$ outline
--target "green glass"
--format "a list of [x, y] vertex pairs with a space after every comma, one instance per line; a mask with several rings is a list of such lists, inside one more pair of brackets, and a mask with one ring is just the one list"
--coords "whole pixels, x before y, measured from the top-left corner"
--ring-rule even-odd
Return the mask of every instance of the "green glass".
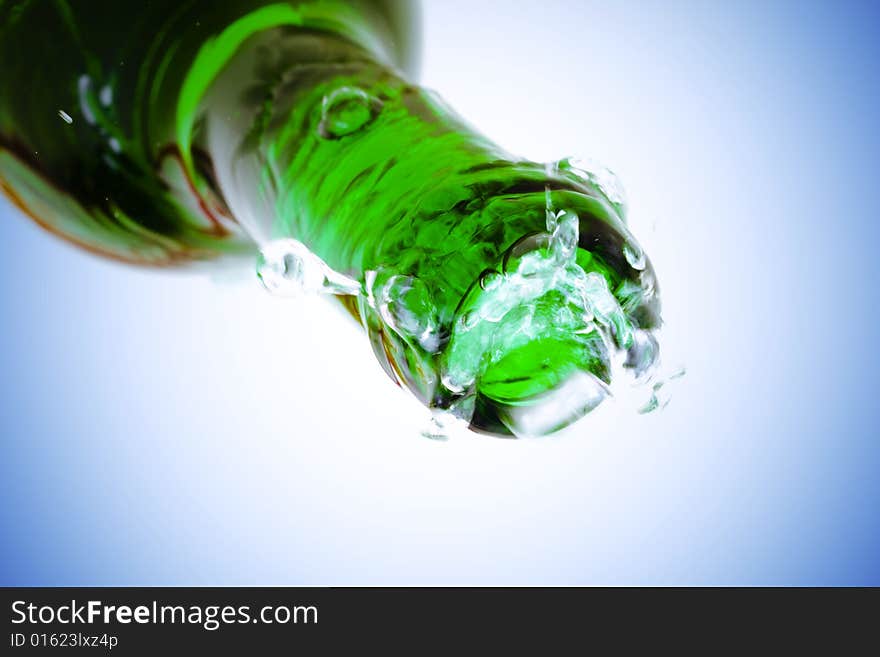
[[282, 295], [308, 291], [334, 294], [366, 328], [376, 355], [388, 374], [431, 408], [465, 419], [473, 429], [499, 435], [541, 435], [558, 430], [590, 411], [608, 395], [612, 378], [644, 379], [658, 360], [659, 297], [652, 265], [625, 225], [624, 206], [611, 183], [570, 160], [537, 164], [510, 155], [464, 123], [436, 94], [410, 82], [414, 25], [412, 8], [401, 2], [153, 1], [134, 13], [124, 2], [0, 1], [0, 183], [10, 199], [45, 227], [90, 250], [127, 261], [162, 266], [251, 254], [258, 262], [258, 273], [267, 288]]

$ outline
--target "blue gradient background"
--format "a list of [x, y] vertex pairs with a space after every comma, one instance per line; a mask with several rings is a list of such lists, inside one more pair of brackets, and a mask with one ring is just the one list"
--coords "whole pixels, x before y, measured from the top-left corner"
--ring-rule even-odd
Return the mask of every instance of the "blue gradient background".
[[99, 260], [51, 238], [4, 203], [0, 208], [0, 337], [0, 585], [143, 584], [880, 584], [880, 445], [876, 408], [880, 134], [880, 7], [875, 3], [749, 2], [430, 2], [425, 3], [423, 82], [439, 90], [464, 116], [512, 151], [540, 160], [574, 154], [593, 157], [617, 170], [629, 192], [631, 225], [655, 263], [663, 288], [669, 352], [689, 367], [665, 412], [640, 417], [606, 409], [552, 440], [516, 442], [464, 436], [439, 444], [417, 436], [424, 419], [419, 406], [385, 380], [360, 332], [322, 300], [282, 301], [265, 296], [249, 277], [240, 283], [191, 274], [143, 271]]

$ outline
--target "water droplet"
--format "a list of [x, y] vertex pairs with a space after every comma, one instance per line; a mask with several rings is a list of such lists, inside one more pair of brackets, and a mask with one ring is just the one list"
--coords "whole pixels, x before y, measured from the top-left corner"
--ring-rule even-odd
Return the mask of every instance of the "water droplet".
[[670, 396], [668, 393], [668, 388], [664, 387], [664, 382], [658, 382], [653, 385], [651, 395], [647, 403], [638, 410], [639, 414], [645, 414], [650, 413], [656, 410], [665, 408], [668, 404], [670, 400]]
[[424, 437], [431, 440], [444, 442], [448, 440], [449, 438], [446, 428], [441, 418], [439, 418], [437, 413], [432, 413], [426, 426], [422, 429], [421, 434]]
[[639, 245], [634, 242], [626, 242], [623, 247], [623, 253], [626, 260], [631, 267], [639, 271], [645, 270], [646, 265], [646, 257], [644, 252]]
[[660, 398], [657, 393], [662, 387], [662, 383], [658, 383], [653, 386], [650, 398], [638, 411], [641, 414], [645, 414], [650, 413], [657, 409], [661, 404]]
[[72, 124], [73, 123], [73, 119], [68, 113], [63, 110], [59, 109], [58, 114], [62, 120], [68, 124]]
[[362, 288], [358, 282], [333, 270], [317, 256], [310, 251], [302, 243], [292, 239], [282, 239], [268, 243], [261, 251], [258, 261], [258, 275], [265, 288], [270, 292], [279, 296], [294, 297], [304, 293], [324, 293], [342, 295], [358, 294]]
[[339, 139], [361, 130], [372, 122], [382, 110], [382, 102], [361, 89], [347, 86], [337, 89], [323, 98], [321, 119], [318, 128], [319, 135], [326, 139]]
[[651, 395], [647, 403], [639, 409], [639, 413], [643, 414], [652, 412], [659, 409], [662, 410], [668, 405], [671, 399], [672, 393], [670, 384], [684, 376], [686, 370], [682, 367], [670, 374], [665, 378], [653, 384], [651, 391]]
[[380, 281], [378, 290], [374, 289], [373, 294], [377, 310], [385, 323], [399, 335], [408, 341], [414, 342], [430, 354], [438, 351], [440, 344], [437, 310], [427, 286], [417, 277], [397, 274]]

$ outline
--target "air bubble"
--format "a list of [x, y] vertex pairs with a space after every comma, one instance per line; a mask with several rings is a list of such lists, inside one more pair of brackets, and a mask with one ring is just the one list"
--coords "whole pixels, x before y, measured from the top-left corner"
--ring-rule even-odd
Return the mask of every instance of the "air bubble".
[[460, 316], [459, 323], [463, 330], [468, 330], [473, 328], [477, 325], [479, 318], [479, 313], [474, 311], [467, 311]]
[[319, 135], [325, 139], [340, 139], [363, 129], [375, 120], [382, 108], [382, 102], [361, 89], [347, 86], [337, 89], [323, 98], [321, 118], [318, 128]]
[[108, 107], [112, 104], [113, 98], [113, 90], [110, 85], [106, 85], [101, 88], [99, 94], [99, 98], [100, 102], [103, 106]]

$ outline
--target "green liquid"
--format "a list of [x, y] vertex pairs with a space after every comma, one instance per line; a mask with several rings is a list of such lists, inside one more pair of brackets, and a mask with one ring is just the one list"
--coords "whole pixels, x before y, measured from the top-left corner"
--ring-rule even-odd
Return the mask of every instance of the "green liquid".
[[[16, 145], [15, 135], [29, 120], [5, 107], [0, 115], [0, 170], [7, 189], [28, 209], [52, 197], [56, 205], [40, 215], [53, 217], [53, 229], [97, 250], [139, 261], [172, 262], [257, 247], [262, 251], [258, 272], [267, 288], [283, 293], [301, 288], [335, 294], [366, 328], [376, 356], [389, 375], [433, 409], [450, 411], [477, 430], [495, 434], [540, 435], [555, 431], [589, 412], [606, 397], [613, 376], [642, 377], [656, 363], [659, 299], [652, 266], [626, 227], [620, 198], [595, 175], [566, 161], [545, 165], [514, 158], [465, 124], [434, 94], [408, 81], [376, 34], [376, 15], [346, 3], [304, 3], [258, 6], [223, 16], [206, 36], [177, 39], [188, 51], [186, 68], [167, 51], [139, 86], [157, 91], [147, 125], [159, 138], [137, 138], [105, 115], [85, 132], [102, 137], [97, 150], [58, 155], [67, 167], [75, 157], [97, 170], [108, 167], [124, 182], [110, 196], [95, 170], [73, 174], [76, 186]], [[52, 130], [77, 129], [81, 117], [69, 112]], [[126, 99], [132, 121], [145, 96]], [[0, 52], [8, 45], [8, 26], [0, 35]], [[94, 203], [94, 195], [103, 185], [105, 202]], [[173, 22], [160, 35], [182, 32]], [[174, 113], [160, 111], [162, 97]], [[105, 114], [118, 110], [112, 101]]]

